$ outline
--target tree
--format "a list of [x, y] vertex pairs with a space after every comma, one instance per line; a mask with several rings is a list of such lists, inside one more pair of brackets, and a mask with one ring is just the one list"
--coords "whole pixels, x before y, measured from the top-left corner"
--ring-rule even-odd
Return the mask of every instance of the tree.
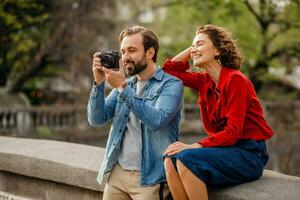
[[10, 92], [15, 93], [20, 92], [26, 85], [30, 81], [45, 79], [45, 78], [59, 75], [70, 82], [74, 84], [74, 87], [80, 87], [80, 77], [85, 76], [90, 76], [91, 71], [90, 66], [92, 53], [99, 49], [100, 46], [105, 47], [116, 45], [116, 30], [118, 24], [113, 16], [116, 14], [116, 5], [115, 1], [101, 1], [93, 0], [89, 1], [79, 0], [57, 1], [34, 0], [28, 1], [10, 1], [6, 0], [1, 2], [0, 6], [1, 12], [0, 18], [1, 24], [1, 45], [1, 63], [1, 86], [7, 86]]
[[244, 0], [243, 2], [249, 11], [255, 18], [259, 27], [261, 39], [261, 43], [258, 57], [251, 71], [251, 78], [254, 82], [257, 90], [261, 88], [263, 81], [258, 77], [263, 77], [268, 71], [268, 69], [272, 64], [277, 65], [283, 65], [289, 68], [289, 63], [296, 58], [299, 62], [300, 56], [299, 52], [300, 50], [300, 41], [297, 36], [300, 30], [300, 15], [299, 13], [300, 9], [298, 1], [284, 1], [264, 0], [254, 1]]
[[163, 38], [162, 43], [162, 50], [161, 54], [163, 58], [173, 56], [181, 50], [190, 45], [196, 29], [201, 24], [205, 24], [212, 23], [227, 28], [233, 32], [235, 38], [238, 38], [238, 43], [242, 50], [245, 58], [244, 63], [241, 69], [248, 75], [254, 84], [257, 91], [259, 92], [263, 84], [269, 80], [268, 71], [270, 67], [283, 67], [290, 69], [299, 64], [300, 56], [299, 52], [300, 42], [298, 35], [300, 28], [300, 22], [299, 1], [248, 0], [234, 1], [202, 1], [192, 0], [180, 1], [174, 0], [172, 1], [154, 2], [154, 10], [165, 9], [165, 13], [160, 19], [159, 14], [153, 26], [159, 33], [160, 38]]
[[[46, 10], [48, 3], [47, 1], [42, 2], [37, 0], [27, 1], [14, 1], [4, 0], [0, 2], [0, 41], [1, 45], [0, 52], [0, 86], [5, 86], [7, 83], [10, 74], [13, 70], [12, 66], [18, 61], [22, 58], [22, 54], [30, 53], [30, 50], [37, 45], [33, 39], [39, 26], [48, 20], [49, 16]], [[16, 68], [21, 68], [20, 63], [16, 63]]]

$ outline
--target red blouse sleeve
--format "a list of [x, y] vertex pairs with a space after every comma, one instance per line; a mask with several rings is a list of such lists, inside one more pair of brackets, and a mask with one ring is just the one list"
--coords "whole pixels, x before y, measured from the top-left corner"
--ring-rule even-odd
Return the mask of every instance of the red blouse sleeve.
[[223, 102], [225, 99], [226, 111], [225, 116], [227, 119], [227, 124], [223, 130], [212, 135], [199, 141], [198, 143], [205, 147], [222, 146], [229, 146], [235, 144], [242, 134], [247, 110], [249, 102], [248, 94], [248, 90], [247, 83], [245, 79], [239, 75], [233, 75], [227, 84], [224, 85], [224, 93], [225, 91]]
[[204, 76], [204, 74], [196, 72], [189, 72], [185, 71], [188, 70], [190, 68], [188, 62], [177, 62], [170, 60], [172, 59], [167, 59], [163, 65], [163, 70], [167, 73], [172, 75], [182, 80], [184, 85], [198, 91]]

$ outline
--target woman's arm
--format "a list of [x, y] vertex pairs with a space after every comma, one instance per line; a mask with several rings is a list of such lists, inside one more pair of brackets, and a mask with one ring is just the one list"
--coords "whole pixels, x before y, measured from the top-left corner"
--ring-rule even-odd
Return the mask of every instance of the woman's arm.
[[188, 47], [188, 48], [184, 50], [171, 59], [167, 59], [163, 65], [163, 69], [165, 72], [170, 74], [178, 78], [182, 81], [184, 85], [193, 89], [199, 91], [199, 87], [202, 83], [203, 85], [204, 78], [204, 74], [202, 73], [189, 71], [190, 67], [188, 62], [190, 58], [190, 55], [191, 47]]
[[181, 52], [172, 59], [171, 60], [175, 62], [184, 62], [184, 63], [189, 61], [190, 57], [190, 52], [192, 47], [188, 47], [188, 48]]

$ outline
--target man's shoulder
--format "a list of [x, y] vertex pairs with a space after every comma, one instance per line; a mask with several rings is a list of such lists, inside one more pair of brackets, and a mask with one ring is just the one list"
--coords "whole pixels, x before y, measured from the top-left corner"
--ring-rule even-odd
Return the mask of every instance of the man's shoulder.
[[181, 82], [181, 80], [174, 76], [167, 73], [160, 68], [160, 70], [159, 68], [161, 75], [162, 73], [162, 80], [167, 81], [176, 81]]

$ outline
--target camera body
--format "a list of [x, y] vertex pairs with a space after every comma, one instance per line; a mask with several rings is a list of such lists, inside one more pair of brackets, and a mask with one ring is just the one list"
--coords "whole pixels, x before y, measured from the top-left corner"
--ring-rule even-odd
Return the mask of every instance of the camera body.
[[102, 52], [99, 57], [100, 57], [101, 61], [101, 64], [105, 67], [111, 69], [119, 69], [119, 61], [121, 57], [119, 51], [113, 50], [115, 51], [110, 51]]

